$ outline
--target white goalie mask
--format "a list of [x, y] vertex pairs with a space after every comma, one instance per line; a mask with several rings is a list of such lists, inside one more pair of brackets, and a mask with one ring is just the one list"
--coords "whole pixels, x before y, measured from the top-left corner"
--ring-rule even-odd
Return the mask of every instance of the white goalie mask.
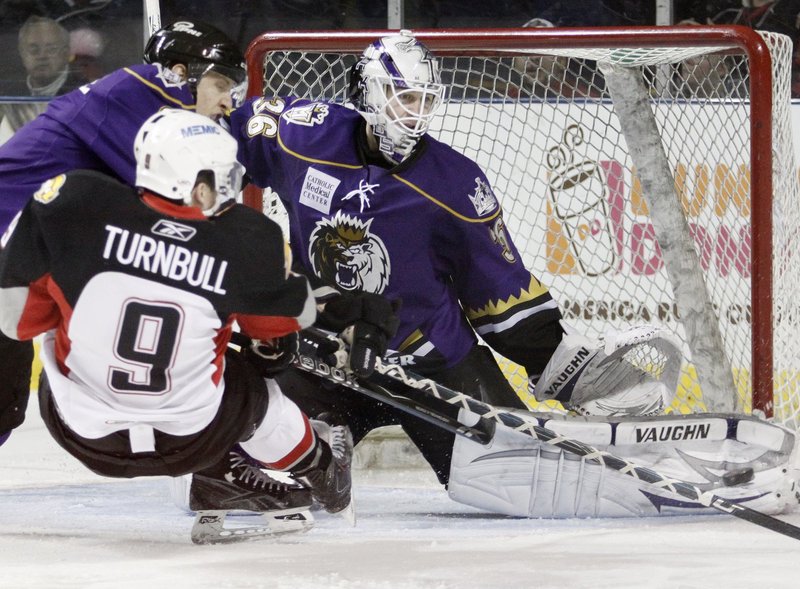
[[400, 163], [410, 155], [419, 140], [426, 132], [430, 123], [444, 100], [444, 87], [441, 83], [438, 62], [424, 45], [413, 37], [410, 31], [404, 30], [398, 34], [381, 38], [366, 48], [360, 60], [352, 69], [349, 88], [350, 100], [370, 124], [379, 144], [380, 152], [392, 163]]
[[[136, 186], [147, 189], [165, 198], [190, 206], [199, 206], [206, 216], [211, 216], [233, 203], [240, 192], [244, 169], [237, 159], [238, 144], [229, 133], [211, 119], [189, 111], [177, 109], [164, 109], [148, 118], [139, 130], [134, 142], [134, 153], [136, 161]], [[199, 177], [215, 190], [215, 200], [210, 203], [199, 203], [194, 201], [192, 193]]]

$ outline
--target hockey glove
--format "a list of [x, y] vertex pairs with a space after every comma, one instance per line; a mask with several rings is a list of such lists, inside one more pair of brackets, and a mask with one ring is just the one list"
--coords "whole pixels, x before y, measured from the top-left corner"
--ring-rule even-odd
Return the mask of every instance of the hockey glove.
[[366, 377], [372, 374], [377, 357], [382, 356], [386, 351], [388, 342], [395, 334], [399, 325], [399, 321], [396, 314], [401, 304], [400, 300], [390, 301], [381, 295], [365, 292], [344, 293], [326, 302], [318, 317], [317, 324], [321, 327], [342, 335], [344, 340], [350, 344], [350, 367], [356, 376]]
[[256, 369], [261, 376], [265, 378], [273, 377], [290, 366], [298, 353], [298, 333], [294, 332], [285, 336], [268, 340], [252, 340], [250, 346], [242, 349], [243, 355]]

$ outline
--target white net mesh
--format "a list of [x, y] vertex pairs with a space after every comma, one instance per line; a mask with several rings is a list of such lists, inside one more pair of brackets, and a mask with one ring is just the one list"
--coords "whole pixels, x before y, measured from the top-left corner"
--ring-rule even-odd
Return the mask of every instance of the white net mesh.
[[[648, 48], [646, 34], [632, 49], [497, 50], [459, 51], [457, 56], [442, 55], [443, 81], [451, 87], [443, 114], [433, 125], [430, 133], [476, 161], [484, 169], [502, 203], [508, 228], [528, 267], [549, 286], [569, 323], [589, 335], [599, 335], [610, 327], [620, 329], [641, 322], [662, 323], [686, 340], [644, 195], [597, 61], [640, 67], [676, 188], [688, 221], [697, 257], [719, 324], [725, 353], [733, 370], [737, 411], [752, 410], [752, 308], [770, 301], [754, 299], [751, 289], [751, 260], [750, 177], [754, 159], [750, 155], [749, 63], [743, 52], [703, 46], [702, 38], [691, 48]], [[764, 33], [773, 63], [772, 117], [773, 125], [773, 319], [771, 341], [757, 341], [755, 363], [771, 346], [774, 353], [774, 412], [776, 420], [795, 429], [800, 425], [800, 402], [797, 355], [793, 351], [797, 335], [800, 268], [792, 252], [800, 215], [789, 111], [791, 42], [786, 36]], [[266, 54], [264, 93], [345, 101], [348, 71], [356, 59], [355, 53], [293, 52], [287, 43], [286, 50]], [[713, 409], [701, 390], [689, 348], [672, 411], [685, 413]], [[524, 390], [521, 368], [505, 363], [503, 367], [523, 398], [532, 404]]]

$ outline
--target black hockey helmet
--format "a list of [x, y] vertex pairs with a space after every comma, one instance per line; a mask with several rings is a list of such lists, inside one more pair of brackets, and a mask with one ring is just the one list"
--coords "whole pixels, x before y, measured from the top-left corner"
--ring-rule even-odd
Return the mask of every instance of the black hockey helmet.
[[144, 51], [144, 62], [149, 63], [159, 63], [167, 67], [171, 67], [176, 64], [185, 64], [188, 71], [188, 84], [194, 89], [201, 77], [210, 71], [214, 71], [231, 79], [238, 85], [246, 81], [246, 66], [243, 53], [236, 44], [225, 33], [210, 25], [194, 21], [182, 20], [173, 23], [159, 30], [150, 37]]

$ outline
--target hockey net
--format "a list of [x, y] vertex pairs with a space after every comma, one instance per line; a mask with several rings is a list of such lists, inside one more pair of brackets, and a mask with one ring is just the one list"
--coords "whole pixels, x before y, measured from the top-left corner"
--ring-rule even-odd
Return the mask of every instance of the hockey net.
[[[568, 322], [590, 336], [640, 323], [664, 323], [684, 342], [685, 362], [672, 412], [758, 411], [795, 430], [800, 424], [800, 360], [794, 350], [800, 321], [800, 261], [793, 255], [800, 218], [800, 204], [790, 122], [791, 41], [785, 36], [737, 27], [664, 27], [660, 28], [415, 31], [441, 60], [443, 80], [450, 88], [447, 104], [430, 133], [478, 162], [487, 175], [503, 207], [507, 227], [529, 269], [549, 286]], [[247, 50], [251, 94], [291, 95], [342, 102], [346, 99], [348, 71], [363, 48], [386, 31], [267, 33], [255, 39]], [[523, 369], [503, 360], [505, 373], [529, 405]], [[275, 214], [278, 202], [267, 193], [248, 192], [248, 203]]]

